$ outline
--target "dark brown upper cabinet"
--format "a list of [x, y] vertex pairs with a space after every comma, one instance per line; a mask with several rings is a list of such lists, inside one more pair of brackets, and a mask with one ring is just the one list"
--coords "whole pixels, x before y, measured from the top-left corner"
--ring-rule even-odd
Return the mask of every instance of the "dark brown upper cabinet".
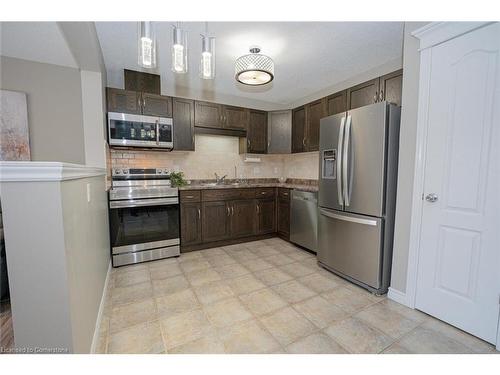
[[344, 90], [331, 95], [326, 98], [327, 116], [333, 115], [347, 111], [347, 90]]
[[301, 107], [295, 108], [292, 112], [292, 153], [304, 152], [306, 148], [306, 112], [305, 105]]
[[141, 96], [139, 92], [127, 90], [111, 88], [108, 87], [106, 91], [107, 93], [107, 110], [110, 112], [126, 113], [137, 114], [141, 114], [142, 110], [141, 100]]
[[195, 150], [194, 128], [194, 101], [189, 99], [177, 98], [173, 98], [173, 112], [174, 134], [174, 150], [193, 151]]
[[218, 128], [222, 128], [222, 107], [220, 104], [208, 102], [195, 101], [195, 126], [199, 127]]
[[201, 203], [197, 202], [190, 202], [186, 203], [183, 203], [180, 205], [181, 209], [180, 215], [181, 219], [181, 245], [185, 246], [198, 244], [202, 242], [202, 235], [201, 212]]
[[268, 120], [267, 112], [255, 110], [249, 110], [249, 122], [248, 124], [246, 146], [247, 147], [246, 152], [251, 153], [260, 153], [262, 154], [267, 152], [267, 118]]
[[305, 130], [306, 138], [305, 146], [307, 151], [319, 151], [319, 139], [320, 119], [326, 116], [327, 113], [326, 108], [326, 102], [325, 98], [322, 98], [306, 105], [306, 132]]
[[238, 129], [247, 130], [249, 119], [249, 113], [248, 109], [244, 108], [224, 105], [222, 107], [222, 116], [223, 127], [233, 129]]
[[235, 238], [249, 236], [253, 235], [255, 232], [255, 210], [256, 212], [255, 200], [251, 199], [245, 200], [235, 200], [230, 202], [229, 205], [231, 211], [230, 222], [230, 230], [231, 238]]
[[401, 105], [402, 90], [402, 86], [403, 70], [400, 70], [380, 77], [380, 86], [379, 101], [384, 100], [388, 102], [393, 103], [399, 106]]
[[138, 114], [166, 117], [172, 117], [172, 97], [164, 96], [154, 94], [111, 88], [107, 88], [107, 110], [111, 112]]
[[348, 109], [353, 109], [367, 105], [375, 103], [379, 101], [379, 78], [377, 78], [360, 84], [355, 86], [348, 89]]
[[148, 93], [143, 92], [141, 95], [142, 99], [142, 113], [145, 115], [165, 117], [172, 117], [172, 98], [170, 97]]
[[161, 90], [160, 75], [156, 74], [147, 73], [124, 69], [124, 86], [126, 90], [141, 92], [145, 92], [159, 95], [161, 94]]

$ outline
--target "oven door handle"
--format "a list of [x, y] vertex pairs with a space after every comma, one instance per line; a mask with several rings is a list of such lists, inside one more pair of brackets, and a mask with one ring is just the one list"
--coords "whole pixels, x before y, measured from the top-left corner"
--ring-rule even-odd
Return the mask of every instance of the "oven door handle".
[[139, 207], [149, 206], [166, 205], [174, 205], [179, 203], [178, 198], [159, 198], [157, 199], [146, 199], [134, 200], [114, 201], [110, 201], [110, 208], [118, 208]]

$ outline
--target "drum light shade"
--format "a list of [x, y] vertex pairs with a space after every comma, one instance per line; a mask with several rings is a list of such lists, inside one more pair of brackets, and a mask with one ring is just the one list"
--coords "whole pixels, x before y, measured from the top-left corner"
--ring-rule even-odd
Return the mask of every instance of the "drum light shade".
[[243, 84], [255, 86], [267, 84], [274, 79], [274, 61], [269, 57], [259, 53], [261, 48], [253, 47], [250, 50], [250, 54], [244, 55], [238, 58], [235, 63], [235, 79], [239, 82]]

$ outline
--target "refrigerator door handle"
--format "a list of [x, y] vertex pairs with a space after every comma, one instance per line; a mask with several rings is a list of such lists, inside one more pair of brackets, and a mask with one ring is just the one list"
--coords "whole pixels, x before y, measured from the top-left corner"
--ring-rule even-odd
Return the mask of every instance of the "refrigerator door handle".
[[341, 207], [343, 204], [342, 180], [341, 166], [342, 160], [342, 151], [344, 135], [344, 130], [346, 117], [344, 116], [341, 120], [339, 135], [338, 142], [337, 158], [336, 162], [337, 166], [337, 184], [338, 202]]
[[345, 132], [345, 136], [342, 159], [343, 166], [342, 167], [342, 176], [343, 188], [342, 188], [344, 199], [345, 206], [349, 206], [350, 202], [349, 192], [348, 179], [348, 167], [349, 145], [350, 141], [351, 121], [351, 115], [347, 115], [346, 128]]
[[324, 209], [320, 209], [321, 214], [330, 218], [351, 222], [359, 224], [374, 226], [377, 226], [377, 221], [375, 220], [366, 219], [347, 216], [340, 215], [333, 213], [330, 212]]

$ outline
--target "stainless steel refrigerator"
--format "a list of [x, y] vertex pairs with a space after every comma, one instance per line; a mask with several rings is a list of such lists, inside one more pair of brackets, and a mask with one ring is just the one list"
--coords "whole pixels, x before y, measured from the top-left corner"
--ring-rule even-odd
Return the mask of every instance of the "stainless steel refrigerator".
[[325, 268], [377, 294], [386, 294], [390, 282], [396, 193], [400, 113], [400, 107], [386, 102], [380, 102], [321, 119], [320, 126], [320, 155], [318, 239], [318, 262]]

